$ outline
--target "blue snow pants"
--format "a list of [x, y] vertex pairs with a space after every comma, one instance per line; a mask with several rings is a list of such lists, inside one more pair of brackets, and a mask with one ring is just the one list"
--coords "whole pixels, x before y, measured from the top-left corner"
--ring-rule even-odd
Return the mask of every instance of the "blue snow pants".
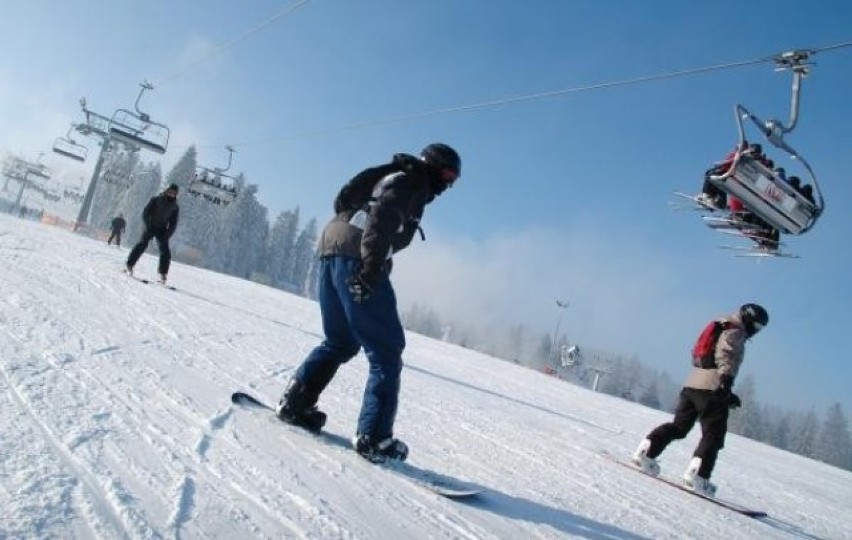
[[354, 302], [346, 281], [360, 265], [359, 259], [340, 256], [326, 256], [321, 258], [319, 282], [319, 299], [325, 340], [313, 350], [298, 368], [294, 377], [318, 395], [323, 390], [340, 366], [355, 356], [362, 346], [369, 363], [369, 372], [358, 421], [357, 434], [371, 436], [376, 442], [392, 436], [400, 388], [400, 377], [403, 363], [401, 357], [405, 344], [404, 332], [398, 313], [396, 299], [389, 277], [385, 274], [374, 288], [372, 294], [361, 304]]

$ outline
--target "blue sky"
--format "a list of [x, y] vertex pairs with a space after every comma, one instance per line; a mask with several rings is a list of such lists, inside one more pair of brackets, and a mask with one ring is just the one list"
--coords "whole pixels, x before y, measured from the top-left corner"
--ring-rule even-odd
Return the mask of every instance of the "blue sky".
[[[672, 190], [697, 191], [704, 169], [734, 146], [736, 133], [732, 106], [741, 102], [760, 115], [788, 119], [791, 77], [764, 64], [645, 84], [543, 98], [469, 111], [425, 115], [405, 121], [385, 120], [514, 97], [763, 57], [791, 49], [831, 45], [852, 40], [852, 3], [841, 1], [675, 2], [509, 1], [351, 2], [312, 0], [223, 51], [219, 50], [295, 2], [249, 1], [140, 2], [86, 1], [86, 7], [58, 1], [35, 0], [7, 5], [0, 21], [0, 148], [30, 156], [46, 151], [71, 121], [81, 121], [77, 100], [85, 95], [92, 109], [108, 114], [118, 107], [131, 107], [143, 78], [156, 85], [141, 107], [172, 128], [171, 146], [162, 163], [168, 168], [190, 143], [198, 145], [202, 164], [224, 165], [227, 143], [237, 147], [233, 168], [260, 186], [260, 199], [273, 213], [299, 205], [304, 215], [327, 220], [335, 192], [349, 176], [400, 151], [414, 152], [437, 139], [455, 145], [464, 160], [462, 180], [428, 209], [424, 225], [428, 238], [397, 258], [396, 278], [401, 302], [428, 301], [448, 316], [492, 322], [524, 323], [543, 332], [551, 330], [557, 317], [556, 298], [571, 300], [561, 328], [573, 341], [638, 356], [680, 379], [687, 371], [689, 346], [705, 321], [750, 300], [763, 303], [771, 313], [771, 325], [749, 345], [744, 372], [755, 376], [760, 397], [773, 404], [823, 409], [834, 400], [852, 406], [849, 251], [852, 151], [852, 105], [846, 96], [852, 83], [852, 47], [818, 54], [812, 75], [804, 81], [800, 123], [788, 139], [814, 166], [827, 200], [826, 214], [810, 234], [786, 240], [801, 259], [761, 262], [734, 257], [716, 246], [732, 242], [705, 229], [694, 215], [668, 208]], [[48, 154], [44, 159], [69, 182], [89, 173]]]

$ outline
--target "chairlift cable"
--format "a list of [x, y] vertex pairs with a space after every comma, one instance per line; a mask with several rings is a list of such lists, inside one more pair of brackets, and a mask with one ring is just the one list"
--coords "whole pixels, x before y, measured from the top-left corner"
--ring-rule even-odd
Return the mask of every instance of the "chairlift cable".
[[[404, 122], [438, 115], [479, 110], [517, 103], [584, 92], [608, 89], [625, 86], [637, 85], [738, 68], [777, 61], [779, 55], [773, 55], [753, 59], [636, 77], [582, 86], [498, 99], [465, 105], [448, 107], [361, 122], [342, 126], [309, 130], [282, 136], [239, 142], [236, 146], [249, 146], [303, 138], [311, 136], [354, 130], [377, 126]], [[811, 54], [852, 47], [852, 41], [806, 50]], [[210, 148], [222, 146], [217, 144], [198, 146], [196, 148]]]
[[808, 50], [813, 53], [828, 51], [839, 49], [841, 48], [852, 47], [852, 41], [848, 41], [850, 42], [846, 42], [814, 49]]
[[167, 84], [180, 77], [192, 69], [244, 41], [254, 34], [261, 31], [279, 19], [295, 11], [309, 2], [311, 0], [300, 0], [295, 3], [284, 8], [275, 13], [268, 19], [228, 42], [215, 48], [214, 50], [183, 67], [175, 70], [160, 80], [156, 86], [160, 86]]

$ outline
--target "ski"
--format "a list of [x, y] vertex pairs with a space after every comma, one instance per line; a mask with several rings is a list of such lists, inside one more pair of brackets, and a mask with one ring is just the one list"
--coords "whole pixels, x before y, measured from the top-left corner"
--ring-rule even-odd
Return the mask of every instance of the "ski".
[[737, 246], [721, 245], [720, 248], [737, 252], [733, 255], [736, 257], [767, 258], [791, 258], [795, 259], [800, 258], [799, 255], [772, 249], [748, 246]]
[[643, 475], [647, 477], [661, 482], [694, 496], [722, 507], [752, 518], [761, 518], [768, 517], [767, 512], [748, 508], [733, 502], [718, 498], [705, 496], [697, 493], [680, 483], [660, 476], [653, 476], [644, 472], [630, 463], [622, 460], [606, 452], [600, 452], [601, 456], [621, 466]]
[[[693, 205], [690, 205], [688, 208], [699, 211], [706, 212], [715, 212], [723, 209], [721, 209], [707, 204], [699, 200], [696, 196], [687, 194], [679, 191], [674, 191], [673, 194], [679, 197], [692, 201]], [[683, 208], [682, 206], [677, 203], [670, 202], [670, 205], [676, 209]]]
[[[385, 471], [392, 473], [436, 494], [451, 499], [462, 499], [472, 497], [482, 493], [483, 489], [429, 470], [421, 469], [405, 462], [387, 461], [389, 462], [371, 464]], [[275, 414], [275, 409], [261, 400], [245, 392], [234, 392], [231, 396], [231, 402], [243, 409], [261, 412], [265, 414], [272, 413], [272, 418], [288, 427], [293, 431], [302, 431], [328, 444], [339, 446], [352, 450], [352, 447], [347, 438], [324, 431], [315, 432], [305, 428], [290, 425], [280, 421]], [[371, 461], [364, 460], [368, 465]]]

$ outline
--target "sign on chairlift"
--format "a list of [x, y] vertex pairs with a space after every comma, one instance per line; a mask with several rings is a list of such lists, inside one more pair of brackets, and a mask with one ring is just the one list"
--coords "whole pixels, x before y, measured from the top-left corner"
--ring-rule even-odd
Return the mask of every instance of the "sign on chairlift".
[[200, 197], [209, 202], [223, 206], [227, 206], [236, 199], [236, 192], [234, 188], [222, 184], [217, 185], [209, 181], [203, 181], [198, 178], [193, 178], [190, 182], [188, 189], [189, 193], [196, 197]]
[[752, 158], [743, 156], [730, 177], [732, 181], [712, 179], [713, 183], [728, 193], [740, 199], [746, 207], [774, 227], [788, 233], [797, 234], [807, 227], [814, 217], [815, 207], [802, 196], [794, 192], [792, 186], [782, 184], [783, 181], [774, 179]]

